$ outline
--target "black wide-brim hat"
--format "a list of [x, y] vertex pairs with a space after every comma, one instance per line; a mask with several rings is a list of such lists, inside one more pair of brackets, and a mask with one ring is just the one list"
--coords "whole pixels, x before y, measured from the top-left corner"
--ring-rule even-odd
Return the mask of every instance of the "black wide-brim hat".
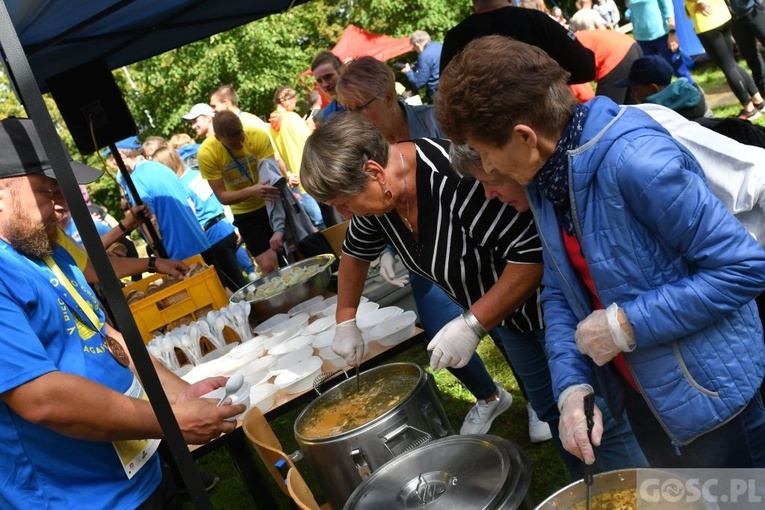
[[[0, 122], [0, 178], [13, 177], [34, 174], [43, 174], [48, 177], [56, 179], [52, 166], [45, 151], [31, 119], [23, 118], [6, 118]], [[70, 159], [71, 165], [75, 178], [79, 184], [88, 184], [96, 180], [102, 175], [103, 171]]]

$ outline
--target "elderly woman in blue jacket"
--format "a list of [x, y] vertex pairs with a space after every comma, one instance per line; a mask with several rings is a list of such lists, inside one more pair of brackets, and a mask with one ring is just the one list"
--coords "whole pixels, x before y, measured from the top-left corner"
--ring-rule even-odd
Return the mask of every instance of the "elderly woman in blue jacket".
[[[579, 106], [566, 86], [568, 73], [539, 49], [494, 35], [475, 41], [443, 72], [435, 115], [444, 132], [479, 152], [487, 172], [499, 172], [525, 185], [544, 250], [543, 305], [547, 328], [546, 341], [554, 391], [561, 412], [560, 435], [565, 447], [588, 462], [594, 461], [583, 410], [583, 397], [599, 385], [612, 409], [625, 406], [633, 429], [651, 465], [669, 467], [765, 467], [765, 416], [759, 391], [765, 372], [765, 345], [754, 299], [765, 287], [765, 252], [710, 191], [695, 157], [649, 117], [636, 109], [625, 109], [602, 97]], [[598, 444], [601, 428], [597, 409], [591, 442]]]

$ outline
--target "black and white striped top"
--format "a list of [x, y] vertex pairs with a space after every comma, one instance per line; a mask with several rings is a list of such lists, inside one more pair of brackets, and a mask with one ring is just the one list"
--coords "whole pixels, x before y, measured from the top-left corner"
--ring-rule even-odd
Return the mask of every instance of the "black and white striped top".
[[[370, 262], [376, 259], [389, 243], [393, 246], [407, 268], [435, 282], [466, 309], [485, 294], [500, 276], [507, 263], [524, 264], [542, 264], [542, 249], [530, 212], [521, 213], [497, 200], [487, 200], [482, 185], [476, 181], [463, 180], [451, 169], [448, 154], [448, 140], [419, 139], [414, 141], [417, 151], [417, 166], [416, 171], [419, 238], [417, 242], [394, 210], [386, 215], [365, 217], [355, 216], [351, 219], [343, 248], [345, 254]], [[509, 328], [524, 332], [543, 328], [539, 288], [536, 293], [502, 323]]]

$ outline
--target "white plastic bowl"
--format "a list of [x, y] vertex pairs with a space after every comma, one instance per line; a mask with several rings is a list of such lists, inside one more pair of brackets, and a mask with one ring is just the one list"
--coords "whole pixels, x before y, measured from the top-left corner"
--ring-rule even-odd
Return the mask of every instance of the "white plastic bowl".
[[356, 316], [357, 322], [359, 318], [369, 314], [375, 311], [381, 307], [378, 303], [372, 301], [368, 301], [360, 304], [357, 309]]
[[336, 330], [336, 326], [333, 326], [323, 331], [314, 337], [314, 340], [312, 344], [314, 348], [320, 350], [326, 347], [330, 346], [334, 338]]
[[278, 375], [274, 380], [274, 384], [289, 394], [300, 393], [312, 388], [314, 379], [321, 373], [321, 369], [323, 362], [321, 358], [313, 356], [296, 364]]
[[229, 357], [243, 359], [247, 361], [253, 360], [258, 358], [264, 354], [266, 349], [264, 345], [267, 337], [256, 336], [242, 343], [231, 350], [228, 355]]
[[318, 318], [313, 322], [309, 324], [302, 330], [301, 334], [306, 335], [315, 335], [329, 328], [335, 324], [334, 314], [333, 316], [323, 317]]
[[337, 300], [337, 296], [332, 296], [324, 300], [313, 305], [305, 311], [311, 317], [319, 315], [322, 311], [331, 306], [336, 304]]
[[266, 382], [271, 376], [270, 372], [267, 368], [262, 370], [253, 371], [251, 370], [245, 373], [241, 370], [237, 373], [242, 373], [244, 380], [252, 386], [255, 386]]
[[268, 351], [268, 354], [274, 356], [283, 356], [306, 346], [311, 345], [315, 337], [311, 335], [302, 335], [300, 336], [296, 336], [277, 345]]
[[[326, 300], [321, 304], [327, 305], [325, 308], [319, 310], [316, 314], [320, 317], [335, 317], [336, 313], [337, 305], [336, 300], [336, 296], [334, 296]], [[370, 300], [362, 295], [360, 301], [360, 306], [364, 304]], [[333, 297], [334, 301], [330, 304], [327, 304]]]
[[277, 376], [282, 372], [292, 367], [298, 363], [305, 360], [313, 355], [313, 347], [309, 345], [279, 357], [271, 368], [271, 374]]
[[326, 299], [322, 296], [315, 296], [311, 298], [296, 305], [288, 311], [289, 316], [293, 316], [306, 311], [313, 306], [324, 301]]
[[319, 356], [325, 360], [331, 363], [334, 367], [341, 368], [346, 366], [345, 359], [334, 353], [330, 346], [323, 348], [319, 352]]
[[265, 370], [269, 371], [273, 367], [277, 360], [277, 358], [269, 355], [265, 355], [243, 366], [241, 370], [244, 371], [251, 372]]
[[235, 342], [224, 345], [223, 347], [217, 348], [203, 356], [200, 360], [200, 365], [204, 364], [222, 357], [228, 354], [234, 349], [240, 345], [239, 342]]
[[356, 323], [357, 327], [361, 330], [363, 339], [369, 342], [369, 334], [372, 329], [379, 324], [392, 318], [399, 314], [403, 313], [403, 309], [395, 306], [388, 306], [377, 310], [357, 319]]
[[375, 326], [369, 333], [370, 341], [375, 341], [385, 346], [390, 346], [395, 345], [409, 338], [414, 334], [415, 328], [415, 324], [417, 317], [415, 312], [411, 311], [407, 311], [398, 315]]
[[252, 387], [250, 391], [250, 401], [251, 405], [259, 408], [264, 413], [272, 407], [274, 403], [276, 393], [279, 389], [276, 385], [269, 383], [264, 383]]
[[269, 335], [270, 330], [282, 322], [290, 318], [289, 314], [281, 313], [273, 316], [257, 325], [253, 330], [253, 332], [262, 335]]
[[275, 338], [288, 339], [296, 333], [304, 328], [310, 317], [305, 313], [300, 313], [280, 323], [269, 331], [271, 338]]

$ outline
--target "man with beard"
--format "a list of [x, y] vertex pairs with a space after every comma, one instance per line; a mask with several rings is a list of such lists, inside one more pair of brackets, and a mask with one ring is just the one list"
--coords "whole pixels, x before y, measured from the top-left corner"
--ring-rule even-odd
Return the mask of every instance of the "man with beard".
[[[0, 469], [0, 508], [170, 508], [174, 506], [171, 477], [163, 477], [156, 448], [164, 433], [134, 372], [121, 335], [105, 323], [103, 310], [70, 256], [57, 242], [59, 216], [67, 209], [49, 162], [31, 122], [27, 119], [6, 119], [0, 122], [0, 342], [3, 354], [0, 364], [0, 452], [7, 460]], [[190, 386], [157, 363], [154, 364], [187, 443], [203, 443], [235, 428], [235, 422], [225, 420], [245, 410], [243, 406], [217, 406], [215, 402], [198, 397], [226, 383], [226, 377], [211, 378]], [[81, 185], [95, 180], [101, 173], [78, 163], [71, 164], [76, 178]]]

